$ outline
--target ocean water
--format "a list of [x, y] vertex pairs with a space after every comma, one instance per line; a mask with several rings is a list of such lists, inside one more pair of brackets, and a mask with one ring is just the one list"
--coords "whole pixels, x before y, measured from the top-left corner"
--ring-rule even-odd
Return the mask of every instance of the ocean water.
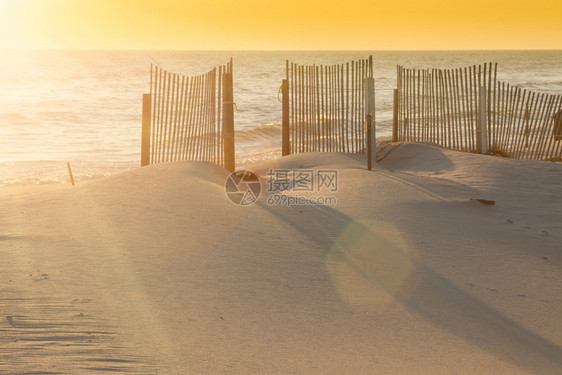
[[57, 183], [69, 183], [67, 162], [70, 162], [77, 182], [97, 178], [140, 166], [142, 93], [149, 92], [150, 66], [153, 62], [170, 71], [183, 74], [201, 74], [234, 58], [234, 97], [238, 110], [235, 118], [237, 163], [241, 164], [280, 156], [281, 143], [281, 104], [278, 99], [278, 91], [285, 74], [286, 59], [302, 64], [333, 64], [373, 56], [376, 85], [376, 118], [377, 136], [390, 136], [392, 119], [392, 89], [396, 87], [396, 65], [420, 68], [452, 68], [491, 62], [498, 62], [498, 80], [540, 92], [562, 94], [562, 51], [297, 51], [99, 51], [2, 51], [0, 66], [0, 186]]

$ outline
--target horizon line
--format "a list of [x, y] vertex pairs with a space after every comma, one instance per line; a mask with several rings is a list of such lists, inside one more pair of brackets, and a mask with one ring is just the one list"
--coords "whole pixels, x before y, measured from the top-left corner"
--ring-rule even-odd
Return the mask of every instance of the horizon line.
[[522, 51], [534, 52], [535, 51], [562, 51], [562, 48], [553, 48], [527, 49], [523, 48], [519, 49], [495, 49], [491, 48], [483, 49], [176, 49], [126, 48], [0, 48], [0, 51], [89, 51], [137, 51], [141, 52], [145, 51], [180, 52], [480, 52], [503, 51], [507, 52]]

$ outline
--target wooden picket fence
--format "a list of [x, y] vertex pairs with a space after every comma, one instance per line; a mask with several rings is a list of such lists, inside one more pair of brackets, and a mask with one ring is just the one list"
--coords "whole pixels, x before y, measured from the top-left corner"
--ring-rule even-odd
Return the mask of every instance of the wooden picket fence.
[[212, 162], [234, 171], [233, 87], [232, 82], [232, 59], [227, 64], [214, 68], [207, 73], [195, 76], [186, 76], [168, 72], [158, 66], [151, 65], [150, 86], [150, 94], [143, 94], [143, 118], [141, 156], [141, 166], [158, 163], [185, 160], [200, 160]]
[[536, 93], [506, 84], [497, 80], [497, 64], [491, 63], [456, 69], [431, 69], [421, 70], [398, 67], [397, 78], [397, 86], [394, 97], [394, 114], [393, 141], [427, 142], [458, 150], [495, 154], [521, 159], [562, 160], [562, 127], [561, 122], [562, 96]]
[[365, 78], [373, 76], [372, 56], [366, 59], [328, 66], [320, 65], [301, 65], [286, 61], [286, 78], [282, 83], [283, 111], [283, 129], [282, 154], [287, 155], [292, 153], [313, 152], [364, 152], [366, 147], [365, 126]]
[[539, 160], [562, 161], [562, 115], [562, 95], [553, 95], [542, 93], [538, 93], [500, 82], [497, 82], [494, 95], [491, 99], [494, 110], [490, 118], [492, 126], [489, 130], [491, 141], [491, 151], [518, 159], [530, 159]]

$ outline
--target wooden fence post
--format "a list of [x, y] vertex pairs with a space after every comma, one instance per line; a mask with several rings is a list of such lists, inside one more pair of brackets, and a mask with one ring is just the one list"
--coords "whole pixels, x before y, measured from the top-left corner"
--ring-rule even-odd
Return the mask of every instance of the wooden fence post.
[[282, 115], [283, 113], [282, 122], [282, 156], [290, 155], [290, 135], [289, 112], [289, 84], [287, 79], [284, 79], [282, 85]]
[[392, 138], [392, 142], [398, 142], [398, 89], [394, 89], [393, 92], [394, 96], [393, 97], [393, 123]]
[[141, 167], [145, 166], [150, 164], [150, 157], [151, 117], [151, 93], [147, 94], [143, 94], [142, 121], [141, 151]]
[[224, 168], [232, 172], [235, 170], [235, 155], [234, 132], [234, 114], [233, 91], [233, 80], [232, 73], [225, 73], [223, 81], [223, 110], [222, 123], [224, 147]]
[[375, 82], [373, 77], [366, 77], [365, 80], [365, 113], [367, 117], [367, 149], [368, 169], [372, 171], [372, 163], [373, 159], [376, 163], [376, 139], [375, 118]]
[[488, 108], [486, 87], [481, 85], [480, 89], [479, 102], [479, 119], [477, 123], [477, 148], [478, 152], [482, 154], [486, 154], [488, 150], [487, 143], [487, 108]]

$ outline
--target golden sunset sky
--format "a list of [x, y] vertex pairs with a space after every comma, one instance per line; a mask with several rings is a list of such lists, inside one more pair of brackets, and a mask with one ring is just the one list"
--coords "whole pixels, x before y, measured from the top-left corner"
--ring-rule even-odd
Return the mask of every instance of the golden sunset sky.
[[412, 50], [471, 49], [562, 49], [562, 1], [558, 0], [372, 0], [368, 1], [356, 0], [0, 0], [0, 49], [167, 49], [200, 50]]

